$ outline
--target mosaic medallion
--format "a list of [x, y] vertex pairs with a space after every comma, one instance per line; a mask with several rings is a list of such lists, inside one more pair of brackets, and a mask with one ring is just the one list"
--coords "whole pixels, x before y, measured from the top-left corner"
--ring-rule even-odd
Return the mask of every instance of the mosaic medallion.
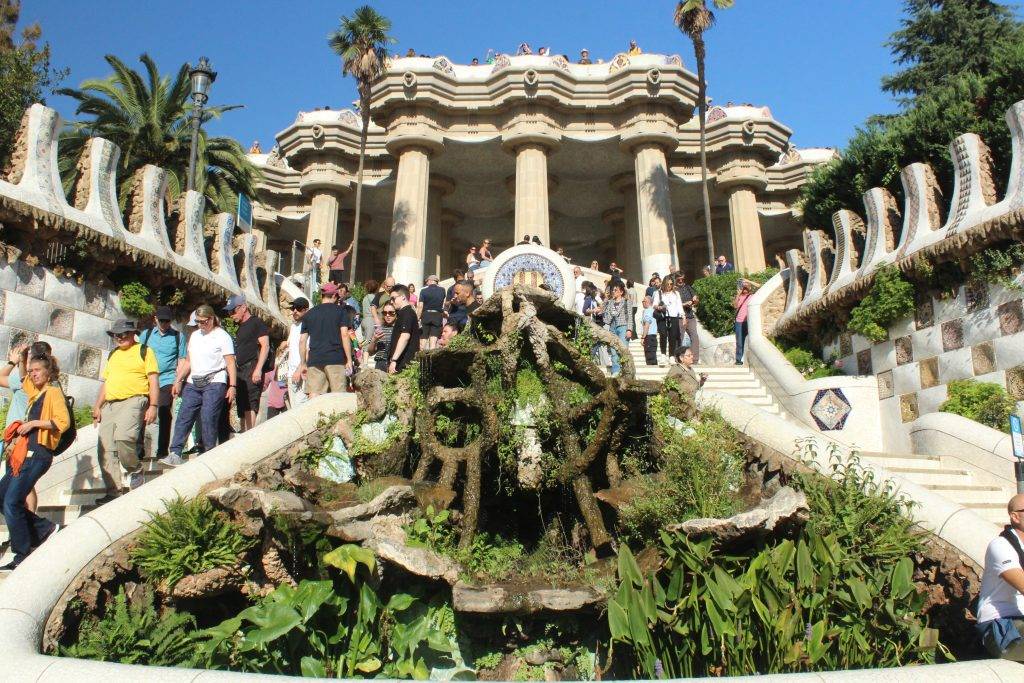
[[518, 245], [500, 254], [484, 274], [483, 289], [485, 297], [504, 288], [515, 285], [525, 285], [547, 289], [566, 306], [571, 308], [575, 294], [572, 271], [567, 262], [555, 252], [547, 248], [534, 245]]
[[852, 407], [841, 389], [835, 388], [818, 390], [812, 405], [810, 413], [818, 428], [823, 431], [834, 430], [840, 430], [844, 428], [845, 422], [852, 410]]

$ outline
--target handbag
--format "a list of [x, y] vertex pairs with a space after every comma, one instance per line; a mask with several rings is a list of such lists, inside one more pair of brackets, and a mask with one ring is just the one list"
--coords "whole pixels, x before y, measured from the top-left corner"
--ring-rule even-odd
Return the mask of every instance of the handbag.
[[[662, 310], [658, 311], [656, 307], [653, 314], [656, 321], [662, 321], [666, 319], [666, 311]], [[657, 302], [653, 305], [657, 306], [662, 305], [662, 296], [660, 290], [657, 293]]]

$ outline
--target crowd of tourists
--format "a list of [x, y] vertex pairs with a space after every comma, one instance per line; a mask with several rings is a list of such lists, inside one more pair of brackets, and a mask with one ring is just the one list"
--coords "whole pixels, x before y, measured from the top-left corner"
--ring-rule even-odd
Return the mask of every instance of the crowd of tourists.
[[[522, 42], [515, 51], [516, 56], [530, 55], [547, 56], [553, 56], [550, 46], [541, 46], [535, 51], [528, 42]], [[604, 60], [600, 57], [595, 61], [591, 59], [589, 49], [584, 48], [579, 51], [579, 57], [575, 62], [582, 65], [603, 64]], [[630, 56], [642, 54], [642, 50], [637, 44], [636, 40], [630, 40], [625, 53]], [[484, 64], [491, 65], [495, 63], [498, 55], [497, 51], [493, 49], [488, 49], [483, 60]], [[427, 58], [432, 56], [424, 53], [417, 54], [414, 48], [409, 48], [403, 56], [408, 58], [417, 56]], [[470, 65], [477, 66], [481, 64], [480, 58], [475, 57], [471, 59]], [[568, 62], [571, 58], [566, 54], [560, 55]]]

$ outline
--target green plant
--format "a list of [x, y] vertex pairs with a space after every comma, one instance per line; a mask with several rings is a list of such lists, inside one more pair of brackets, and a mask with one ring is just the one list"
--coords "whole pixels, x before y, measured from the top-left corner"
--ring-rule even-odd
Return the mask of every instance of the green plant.
[[852, 331], [858, 333], [874, 342], [881, 342], [887, 338], [889, 325], [914, 311], [914, 289], [895, 266], [887, 265], [879, 268], [875, 271], [875, 279], [869, 292], [851, 311], [848, 327]]
[[221, 320], [221, 325], [226, 332], [233, 338], [237, 337], [238, 327], [238, 323], [229, 316], [224, 316]]
[[385, 601], [373, 586], [371, 578], [376, 562], [372, 552], [357, 545], [342, 545], [322, 557], [324, 564], [341, 570], [343, 576], [335, 580], [301, 581], [296, 588], [284, 583], [254, 606], [200, 634], [205, 639], [198, 653], [207, 666], [245, 671], [321, 677], [359, 678], [372, 676], [387, 678], [428, 678], [430, 664], [443, 658], [452, 660], [452, 614], [438, 603], [424, 603], [411, 594], [397, 592]]
[[193, 664], [196, 641], [195, 620], [191, 615], [168, 609], [158, 612], [155, 606], [152, 589], [144, 585], [137, 588], [130, 600], [126, 595], [124, 587], [120, 587], [112, 602], [108, 604], [102, 618], [88, 618], [79, 625], [76, 641], [70, 645], [57, 647], [59, 656], [153, 666], [179, 666]]
[[80, 428], [92, 424], [93, 420], [91, 407], [85, 406], [80, 408], [76, 408], [73, 415], [76, 428]]
[[173, 586], [184, 576], [232, 565], [239, 561], [240, 555], [252, 545], [253, 541], [243, 536], [239, 528], [222, 512], [214, 509], [208, 499], [201, 497], [188, 502], [180, 499], [168, 501], [166, 513], [151, 516], [150, 521], [146, 522], [131, 554], [136, 567], [147, 578]]
[[154, 307], [152, 303], [153, 295], [149, 287], [138, 281], [132, 281], [124, 284], [118, 292], [121, 308], [127, 316], [140, 319], [152, 316], [154, 312]]
[[1009, 432], [1009, 415], [1015, 411], [1015, 403], [1000, 384], [970, 380], [956, 380], [948, 384], [948, 399], [940, 405], [939, 411], [957, 414], [1000, 431]]
[[820, 356], [804, 344], [793, 342], [792, 340], [776, 338], [772, 340], [782, 352], [787, 361], [807, 379], [813, 379], [841, 375], [842, 371], [835, 363], [823, 360]]
[[741, 277], [757, 283], [764, 283], [777, 273], [776, 269], [770, 268], [758, 273], [744, 274], [732, 272], [695, 279], [691, 286], [700, 299], [695, 313], [703, 325], [714, 337], [729, 335], [734, 333], [735, 311], [731, 303], [737, 291], [738, 282]]
[[992, 247], [976, 253], [970, 256], [970, 274], [973, 279], [980, 281], [998, 285], [1017, 291], [1024, 291], [1024, 287], [1017, 283], [1014, 276], [1024, 263], [1024, 245], [1016, 242], [1003, 247]]

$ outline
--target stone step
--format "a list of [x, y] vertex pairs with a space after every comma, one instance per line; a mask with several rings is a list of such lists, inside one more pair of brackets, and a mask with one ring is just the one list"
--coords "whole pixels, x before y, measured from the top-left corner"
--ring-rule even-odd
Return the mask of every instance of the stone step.
[[924, 487], [942, 496], [966, 506], [969, 503], [997, 503], [1002, 500], [1000, 504], [1005, 513], [1005, 501], [1009, 499], [1013, 492], [996, 486], [980, 485], [967, 485], [963, 486], [939, 484], [926, 484]]
[[970, 473], [965, 470], [953, 469], [931, 469], [919, 467], [905, 467], [896, 466], [885, 468], [891, 473], [900, 475], [913, 482], [922, 485], [932, 484], [965, 485], [972, 483]]
[[890, 470], [896, 467], [927, 469], [942, 469], [941, 459], [937, 456], [928, 456], [909, 454], [898, 455], [894, 454], [865, 453], [860, 456], [862, 460], [876, 464]]

